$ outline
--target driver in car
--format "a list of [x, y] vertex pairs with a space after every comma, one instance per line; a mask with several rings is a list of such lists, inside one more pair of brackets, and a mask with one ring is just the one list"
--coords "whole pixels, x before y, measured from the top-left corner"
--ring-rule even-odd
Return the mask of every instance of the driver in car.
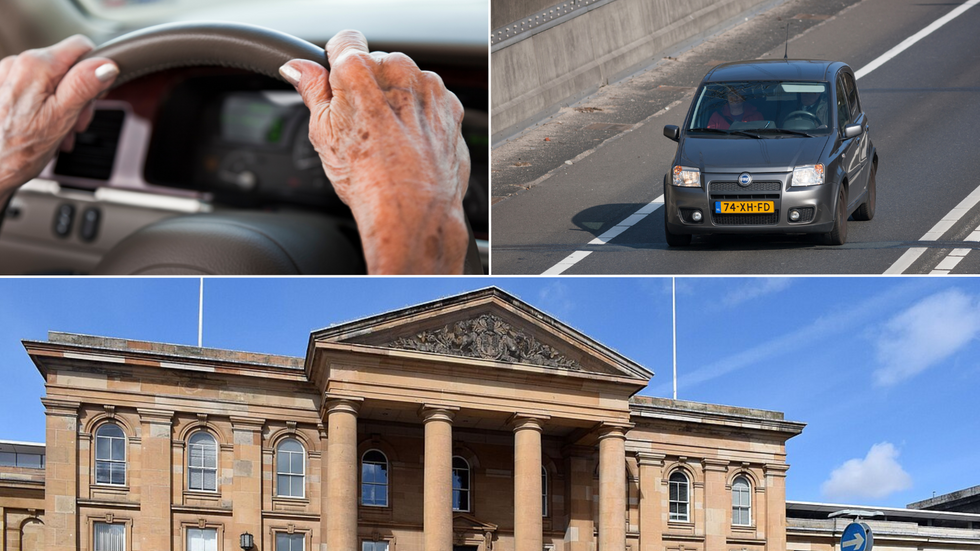
[[801, 106], [799, 110], [807, 112], [814, 116], [819, 123], [820, 127], [826, 126], [827, 122], [828, 106], [827, 101], [822, 99], [823, 92], [804, 92], [800, 94]]
[[729, 89], [727, 93], [727, 103], [713, 113], [710, 118], [707, 127], [714, 129], [728, 130], [733, 122], [742, 122], [759, 121], [764, 120], [763, 115], [750, 103], [745, 102], [743, 96], [733, 89]]
[[[410, 58], [400, 53], [369, 52], [363, 34], [347, 30], [331, 38], [326, 47], [330, 70], [306, 60], [291, 60], [279, 69], [283, 77], [297, 88], [311, 112], [310, 138], [339, 197], [352, 209], [359, 231], [370, 274], [461, 274], [469, 240], [462, 204], [470, 172], [469, 154], [461, 133], [462, 105], [436, 74], [420, 70]], [[44, 49], [26, 51], [0, 60], [0, 206], [5, 205], [16, 189], [39, 174], [58, 149], [71, 150], [76, 132], [84, 131], [93, 118], [93, 101], [110, 88], [120, 69], [107, 57], [76, 61], [95, 46], [79, 34]]]

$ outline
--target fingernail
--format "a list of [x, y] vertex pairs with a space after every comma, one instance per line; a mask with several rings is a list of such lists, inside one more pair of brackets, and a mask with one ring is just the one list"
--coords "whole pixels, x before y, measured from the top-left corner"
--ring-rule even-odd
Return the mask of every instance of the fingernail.
[[95, 75], [99, 81], [104, 83], [116, 77], [119, 73], [118, 67], [112, 63], [107, 63], [98, 67], [95, 71]]
[[301, 76], [300, 72], [294, 68], [288, 65], [284, 65], [279, 68], [280, 75], [289, 82], [295, 86], [300, 82]]

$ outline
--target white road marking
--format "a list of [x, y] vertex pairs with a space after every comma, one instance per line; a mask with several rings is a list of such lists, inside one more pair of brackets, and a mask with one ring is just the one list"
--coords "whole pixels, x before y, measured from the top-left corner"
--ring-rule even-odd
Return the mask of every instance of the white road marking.
[[[664, 195], [658, 196], [658, 198], [644, 206], [631, 215], [588, 243], [590, 245], [604, 245], [622, 233], [654, 212], [664, 204]], [[544, 275], [559, 275], [575, 264], [589, 255], [593, 251], [587, 251], [579, 250], [574, 252], [557, 264], [541, 274]]]
[[859, 79], [882, 65], [923, 38], [927, 36], [980, 2], [980, 0], [969, 0], [947, 14], [900, 43], [877, 58], [859, 70], [855, 72], [855, 78]]
[[[936, 241], [955, 224], [980, 201], [980, 185], [965, 198], [925, 234], [918, 241]], [[886, 270], [883, 274], [903, 274], [928, 248], [911, 248]], [[980, 235], [975, 239], [971, 239], [980, 232], [980, 227], [967, 237], [966, 241], [980, 241]]]

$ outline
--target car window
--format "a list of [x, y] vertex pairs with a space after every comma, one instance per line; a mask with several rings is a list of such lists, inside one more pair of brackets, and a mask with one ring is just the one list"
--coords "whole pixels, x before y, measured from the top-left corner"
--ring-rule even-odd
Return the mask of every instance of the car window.
[[839, 75], [836, 81], [837, 109], [838, 113], [838, 124], [840, 129], [842, 129], [851, 122], [849, 107], [847, 103], [846, 93], [842, 79]]
[[772, 80], [768, 81], [742, 81], [708, 82], [700, 89], [694, 102], [688, 130], [713, 138], [726, 137], [744, 139], [746, 131], [769, 138], [786, 138], [829, 133], [831, 128], [832, 106], [830, 102], [830, 86], [825, 82]]
[[861, 111], [856, 85], [853, 76], [849, 73], [844, 73], [844, 84], [850, 110], [850, 119], [853, 121], [857, 119]]

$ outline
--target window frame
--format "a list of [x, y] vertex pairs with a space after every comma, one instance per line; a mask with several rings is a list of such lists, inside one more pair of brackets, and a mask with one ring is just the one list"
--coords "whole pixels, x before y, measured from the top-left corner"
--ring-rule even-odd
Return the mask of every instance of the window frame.
[[[391, 476], [390, 462], [386, 454], [378, 448], [372, 448], [367, 450], [361, 455], [360, 486], [360, 493], [359, 504], [366, 507], [385, 508], [390, 506], [390, 488]], [[383, 465], [384, 465], [385, 483], [370, 482], [366, 482], [363, 477], [365, 464], [380, 465], [378, 461], [365, 461], [365, 457], [372, 452], [379, 453], [384, 460]], [[364, 487], [367, 485], [375, 487], [382, 486], [385, 488], [385, 498], [383, 504], [369, 503], [365, 503], [364, 498]]]
[[[118, 423], [112, 421], [100, 424], [95, 430], [94, 463], [94, 480], [96, 485], [118, 487], [126, 487], [128, 479], [128, 438], [125, 431]], [[104, 439], [108, 440], [109, 452], [109, 459], [100, 459], [99, 454], [99, 439]], [[121, 483], [112, 482], [113, 478], [111, 465], [122, 464], [123, 479]], [[122, 440], [122, 459], [113, 459], [113, 442], [116, 440]], [[109, 477], [109, 481], [105, 482], [99, 480], [99, 469], [100, 463], [108, 464], [109, 468], [108, 473]], [[103, 431], [109, 427], [114, 427], [120, 432], [122, 436], [99, 435]]]
[[113, 526], [122, 526], [122, 542], [123, 544], [122, 551], [127, 551], [129, 548], [127, 537], [127, 523], [123, 522], [108, 522], [104, 520], [96, 520], [91, 522], [91, 527], [92, 547], [93, 551], [110, 551], [108, 550], [100, 549], [96, 535], [96, 527], [100, 525]]
[[542, 518], [548, 517], [548, 501], [549, 503], [548, 494], [548, 472], [546, 467], [542, 465]]
[[[687, 523], [691, 522], [690, 517], [691, 491], [691, 480], [687, 473], [681, 469], [676, 469], [668, 476], [668, 522], [680, 522]], [[680, 494], [680, 486], [684, 487], [686, 498], [683, 500], [679, 499], [675, 500], [671, 498], [671, 490], [674, 485], [678, 485], [678, 498]], [[672, 507], [675, 503], [684, 507], [684, 512], [682, 517], [680, 512], [674, 514]], [[683, 482], [673, 480], [675, 476], [679, 476], [683, 478]]]
[[390, 551], [393, 549], [392, 542], [386, 539], [378, 540], [371, 540], [363, 539], [360, 546], [361, 551], [367, 551], [366, 546], [371, 545], [371, 551], [378, 551], [376, 547], [380, 544], [384, 545], [383, 551]]
[[[291, 533], [286, 531], [273, 531], [273, 545], [274, 551], [281, 551], [279, 545], [279, 539], [282, 535], [288, 539], [296, 537], [298, 536], [301, 540], [301, 544], [300, 551], [305, 551], [307, 548], [306, 542], [307, 542], [307, 532], [295, 532]], [[288, 551], [293, 551], [292, 549], [293, 545], [290, 543]]]
[[[305, 445], [296, 437], [292, 436], [285, 438], [276, 444], [274, 465], [275, 473], [275, 487], [274, 496], [277, 498], [292, 499], [306, 499], [305, 491], [308, 453]], [[298, 474], [290, 471], [284, 472], [280, 470], [281, 460], [283, 454], [298, 454], [302, 455], [302, 472]], [[301, 495], [292, 495], [284, 494], [280, 480], [280, 476], [297, 477], [301, 480], [300, 486], [301, 490]], [[291, 441], [296, 442], [300, 448], [299, 452], [287, 450], [282, 450], [282, 446]], [[293, 461], [289, 461], [290, 466]], [[289, 487], [292, 488], [292, 482]]]
[[[465, 491], [466, 499], [466, 508], [457, 508], [453, 506], [453, 512], [472, 512], [472, 469], [469, 461], [460, 455], [456, 455], [452, 457], [453, 499], [454, 505], [456, 501], [455, 496], [456, 492], [460, 492], [460, 496]], [[457, 478], [456, 474], [458, 470], [465, 470], [466, 474], [466, 487], [457, 488], [455, 482]], [[456, 467], [456, 459], [458, 459], [466, 465], [465, 469]]]
[[[213, 434], [206, 430], [196, 430], [187, 440], [187, 487], [188, 491], [212, 493], [218, 493], [219, 489], [218, 478], [217, 474], [219, 453], [220, 446]], [[214, 461], [214, 468], [206, 467], [207, 461], [202, 452], [203, 464], [201, 467], [191, 465], [191, 460], [193, 456], [191, 448], [201, 444], [194, 444], [192, 441], [201, 434], [208, 437], [213, 445]], [[202, 470], [202, 488], [194, 488], [191, 486], [193, 478], [191, 474], [195, 470]], [[210, 471], [214, 477], [214, 490], [206, 489], [205, 479], [204, 476]]]
[[[735, 477], [732, 482], [732, 525], [742, 527], [752, 527], [752, 485], [748, 478], [744, 475], [740, 474]], [[747, 505], [736, 504], [735, 497], [743, 491], [735, 489], [740, 483], [744, 483], [744, 494], [747, 499]], [[735, 515], [736, 510], [740, 510], [747, 513], [747, 523], [736, 522]]]
[[205, 525], [203, 528], [197, 525], [185, 526], [184, 533], [184, 551], [190, 551], [190, 539], [192, 531], [203, 532], [212, 531], [215, 535], [215, 550], [220, 551], [222, 547], [222, 539], [223, 535], [221, 530], [217, 527], [210, 525]]

